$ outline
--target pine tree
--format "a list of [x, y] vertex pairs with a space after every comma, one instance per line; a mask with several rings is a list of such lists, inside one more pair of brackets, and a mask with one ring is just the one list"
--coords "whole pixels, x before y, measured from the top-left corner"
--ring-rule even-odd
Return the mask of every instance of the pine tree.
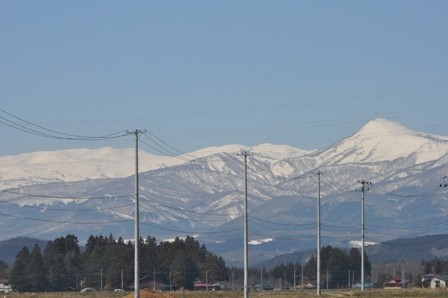
[[355, 248], [352, 248], [349, 253], [348, 258], [348, 265], [351, 272], [354, 272], [354, 279], [353, 283], [360, 280], [361, 272], [361, 255], [359, 249]]
[[10, 281], [11, 284], [14, 289], [21, 292], [26, 292], [31, 290], [31, 286], [30, 282], [28, 278], [28, 265], [30, 261], [30, 256], [28, 248], [25, 245], [17, 255], [16, 259], [11, 270]]
[[316, 259], [313, 254], [308, 261], [304, 268], [304, 274], [306, 278], [307, 278], [311, 281], [316, 281], [317, 273], [317, 259]]
[[334, 285], [332, 286], [337, 288], [345, 286], [347, 282], [347, 277], [348, 267], [347, 254], [342, 250], [338, 248], [334, 248], [331, 252], [329, 257], [327, 261], [327, 266], [328, 271], [331, 276], [331, 283]]
[[225, 267], [225, 263], [222, 257], [216, 255], [210, 252], [207, 252], [206, 254], [204, 270], [206, 271], [208, 280], [211, 283], [228, 281], [229, 279], [227, 271], [227, 268]]
[[8, 274], [8, 272], [7, 272], [9, 268], [8, 264], [2, 260], [0, 260], [0, 278], [6, 278]]
[[68, 234], [65, 238], [65, 246], [64, 265], [66, 277], [65, 280], [65, 287], [71, 287], [76, 288], [78, 287], [77, 282], [77, 277], [81, 271], [82, 261], [78, 244], [78, 240], [76, 236]]
[[77, 288], [76, 278], [81, 269], [81, 262], [80, 251], [77, 243], [78, 241], [76, 236], [70, 234], [65, 237], [56, 238], [54, 241], [49, 241], [43, 255], [44, 264], [47, 271], [48, 287], [49, 290], [57, 291], [61, 291], [68, 287]]
[[28, 277], [30, 281], [31, 291], [41, 292], [47, 290], [47, 276], [42, 257], [40, 248], [38, 244], [35, 244], [31, 253], [30, 260], [28, 267]]

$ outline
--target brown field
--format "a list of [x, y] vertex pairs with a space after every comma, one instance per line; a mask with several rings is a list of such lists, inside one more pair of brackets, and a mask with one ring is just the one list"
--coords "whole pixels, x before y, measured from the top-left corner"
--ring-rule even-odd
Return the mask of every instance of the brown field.
[[[448, 289], [399, 289], [395, 290], [369, 290], [364, 292], [344, 290], [323, 290], [321, 297], [327, 297], [385, 297], [389, 298], [396, 297], [448, 297]], [[70, 293], [16, 293], [0, 294], [0, 298], [58, 298], [103, 297], [111, 297], [134, 298], [134, 293], [115, 293], [107, 292], [83, 293], [74, 292]], [[142, 290], [140, 297], [143, 298], [225, 298], [239, 298], [243, 296], [242, 292], [227, 291], [217, 292], [169, 292], [159, 293], [146, 290]], [[308, 298], [317, 296], [315, 291], [300, 291], [292, 292], [267, 291], [263, 292], [250, 292], [249, 297], [260, 298], [268, 297], [277, 298], [299, 297]]]

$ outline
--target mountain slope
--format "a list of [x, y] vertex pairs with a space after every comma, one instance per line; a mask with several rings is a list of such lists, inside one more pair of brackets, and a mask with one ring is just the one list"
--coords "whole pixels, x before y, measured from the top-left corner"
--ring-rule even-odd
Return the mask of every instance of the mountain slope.
[[369, 122], [356, 133], [352, 136], [340, 142], [326, 150], [318, 152], [318, 161], [321, 166], [352, 163], [367, 163], [385, 161], [391, 161], [402, 158], [406, 159], [411, 158], [415, 164], [420, 164], [428, 161], [437, 159], [448, 152], [448, 138], [413, 131], [397, 123], [379, 118]]
[[18, 237], [11, 239], [0, 241], [0, 260], [2, 260], [10, 266], [12, 266], [15, 260], [16, 256], [22, 248], [26, 246], [31, 253], [34, 245], [38, 244], [42, 251], [44, 250], [48, 242], [48, 241], [35, 238], [27, 237]]
[[[134, 169], [135, 149], [115, 149], [107, 147], [93, 150], [85, 149], [75, 149], [32, 153], [0, 157], [0, 163], [2, 166], [0, 170], [0, 189], [4, 189], [19, 186], [40, 184], [54, 182], [67, 182], [80, 181], [88, 179], [111, 178], [118, 178], [130, 176], [134, 173]], [[180, 163], [179, 159], [168, 157], [157, 156], [143, 152], [140, 153], [140, 166], [143, 171], [147, 171], [165, 166], [172, 166]]]
[[[379, 242], [405, 236], [441, 233], [446, 230], [446, 216], [448, 212], [447, 190], [439, 187], [442, 177], [446, 176], [446, 164], [448, 160], [448, 139], [413, 131], [390, 121], [376, 118], [352, 136], [321, 151], [306, 151], [287, 146], [266, 144], [250, 148], [242, 145], [232, 145], [208, 148], [187, 154], [180, 159], [158, 159], [154, 156], [142, 154], [142, 164], [140, 176], [140, 203], [141, 235], [153, 235], [162, 240], [184, 235], [194, 235], [229, 260], [239, 262], [241, 258], [244, 185], [244, 161], [236, 154], [242, 151], [252, 152], [248, 159], [248, 193], [250, 256], [252, 263], [283, 253], [315, 246], [316, 222], [317, 170], [324, 170], [321, 180], [321, 213], [323, 245], [331, 244], [348, 246], [351, 240], [359, 240], [361, 197], [358, 180], [370, 179], [374, 184], [366, 195], [366, 241]], [[93, 233], [113, 234], [128, 239], [133, 238], [134, 196], [133, 158], [131, 151], [122, 150], [115, 159], [116, 163], [111, 163], [111, 159], [78, 158], [77, 167], [61, 169], [63, 153], [72, 156], [73, 152], [45, 153], [54, 159], [55, 170], [48, 161], [37, 173], [25, 167], [29, 159], [16, 157], [15, 164], [19, 174], [9, 180], [20, 180], [14, 188], [3, 184], [0, 223], [4, 229], [3, 239], [31, 235], [49, 239], [69, 233], [76, 234], [81, 240]], [[97, 165], [98, 171], [86, 173], [81, 170], [85, 166]], [[28, 175], [21, 179], [19, 173], [26, 170]], [[88, 157], [94, 153], [86, 150]]]
[[[372, 245], [366, 247], [366, 251], [369, 261], [375, 264], [385, 264], [405, 261], [406, 262], [420, 262], [424, 260], [428, 261], [437, 258], [443, 260], [448, 258], [448, 234], [441, 235], [432, 235], [409, 238], [401, 238]], [[307, 262], [312, 255], [316, 256], [316, 249], [297, 251], [277, 256], [259, 263], [255, 267], [270, 269], [278, 265], [290, 262], [303, 264]]]

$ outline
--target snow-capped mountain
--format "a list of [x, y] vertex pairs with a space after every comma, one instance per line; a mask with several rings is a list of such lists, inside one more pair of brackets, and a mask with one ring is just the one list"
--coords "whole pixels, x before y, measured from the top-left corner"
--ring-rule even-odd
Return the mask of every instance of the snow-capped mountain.
[[[446, 182], [448, 151], [448, 138], [414, 131], [399, 124], [383, 119], [376, 119], [368, 123], [353, 135], [324, 150], [307, 151], [283, 145], [265, 144], [253, 147], [234, 145], [207, 148], [176, 157], [163, 157], [140, 152], [140, 204], [141, 234], [155, 236], [161, 240], [189, 234], [194, 236], [230, 261], [239, 261], [241, 257], [243, 225], [244, 167], [241, 151], [252, 152], [248, 159], [248, 179], [250, 254], [251, 261], [256, 262], [282, 252], [315, 246], [316, 231], [317, 171], [323, 171], [321, 178], [321, 213], [323, 244], [346, 245], [360, 238], [361, 198], [359, 179], [374, 182], [366, 196], [366, 241], [375, 242], [407, 236], [441, 233], [447, 229], [445, 218], [448, 214], [448, 188], [442, 187]], [[112, 234], [128, 239], [133, 238], [134, 195], [134, 149], [121, 149], [104, 148], [96, 150], [71, 150], [25, 154], [0, 158], [0, 174], [2, 239], [30, 235], [51, 239], [71, 232], [84, 240], [91, 234]]]
[[386, 161], [392, 161], [401, 158], [412, 158], [415, 164], [419, 164], [429, 161], [437, 159], [447, 153], [448, 138], [440, 136], [431, 135], [419, 132], [413, 131], [397, 123], [383, 119], [377, 119], [368, 123], [359, 131], [352, 136], [323, 151], [318, 152], [318, 163], [322, 166], [326, 165], [356, 163], [368, 163]]
[[[0, 164], [2, 165], [0, 171], [0, 189], [29, 185], [33, 185], [54, 182], [68, 182], [81, 181], [89, 179], [110, 178], [120, 178], [129, 176], [134, 173], [135, 161], [135, 149], [115, 149], [109, 147], [94, 150], [84, 149], [76, 149], [55, 151], [39, 152], [9, 156], [0, 157]], [[143, 171], [147, 171], [165, 166], [172, 166], [180, 163], [179, 159], [154, 155], [144, 152], [140, 152], [140, 166]]]

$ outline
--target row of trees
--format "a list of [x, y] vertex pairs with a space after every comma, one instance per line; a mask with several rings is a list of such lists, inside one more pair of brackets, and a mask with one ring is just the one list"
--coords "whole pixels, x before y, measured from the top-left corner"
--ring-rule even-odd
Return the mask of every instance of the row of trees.
[[[20, 291], [61, 291], [86, 287], [93, 287], [99, 289], [111, 289], [125, 287], [133, 285], [134, 275], [134, 245], [129, 242], [125, 243], [121, 237], [116, 241], [112, 235], [108, 237], [98, 236], [90, 236], [83, 252], [79, 249], [77, 236], [68, 235], [49, 242], [42, 254], [40, 248], [36, 243], [31, 252], [24, 246], [17, 255], [9, 275], [10, 282], [14, 289]], [[195, 279], [207, 279], [212, 282], [228, 280], [227, 271], [224, 260], [220, 257], [208, 251], [204, 245], [200, 245], [192, 236], [182, 239], [177, 238], [172, 242], [157, 242], [156, 238], [149, 236], [145, 239], [140, 239], [140, 276], [153, 280], [155, 275], [158, 282], [169, 284], [176, 288], [186, 287], [192, 290]]]
[[[90, 236], [83, 251], [79, 248], [77, 236], [69, 235], [49, 241], [43, 253], [37, 243], [30, 252], [25, 245], [18, 254], [12, 268], [8, 268], [4, 262], [0, 268], [3, 275], [8, 272], [10, 282], [16, 291], [61, 291], [86, 287], [92, 287], [105, 290], [132, 286], [134, 279], [134, 245], [129, 242], [125, 243], [122, 238], [116, 239], [112, 236]], [[193, 289], [194, 281], [199, 280], [210, 283], [231, 281], [228, 286], [238, 288], [242, 287], [243, 271], [240, 267], [227, 268], [222, 258], [210, 252], [194, 238], [189, 236], [184, 239], [177, 238], [172, 242], [159, 242], [153, 236], [140, 240], [140, 276], [152, 280], [177, 288]], [[352, 271], [352, 282], [360, 280], [360, 267], [361, 257], [358, 249], [345, 250], [326, 246], [321, 249], [321, 281], [328, 283], [330, 287], [348, 287], [347, 272]], [[253, 268], [249, 270], [249, 280], [252, 284], [264, 282], [278, 286], [299, 284], [303, 281], [316, 283], [316, 259], [313, 255], [302, 268], [301, 264], [291, 262], [279, 265], [270, 270]], [[371, 272], [371, 264], [365, 255], [365, 273]]]
[[[321, 247], [321, 280], [331, 288], [343, 288], [351, 286], [347, 282], [353, 283], [360, 282], [361, 274], [361, 256], [360, 251], [356, 248], [352, 248], [349, 252], [339, 248], [334, 248], [330, 246]], [[268, 275], [273, 281], [285, 285], [301, 284], [302, 278], [305, 282], [316, 283], [317, 269], [317, 259], [313, 255], [303, 267], [299, 264], [288, 263], [279, 265], [273, 268]], [[372, 266], [366, 254], [364, 256], [364, 263], [367, 278], [370, 274]], [[350, 278], [347, 277], [350, 271]]]
[[420, 264], [424, 267], [424, 271], [423, 274], [444, 274], [448, 273], [448, 260], [442, 260], [438, 258], [434, 258], [434, 259], [427, 261], [423, 260]]

